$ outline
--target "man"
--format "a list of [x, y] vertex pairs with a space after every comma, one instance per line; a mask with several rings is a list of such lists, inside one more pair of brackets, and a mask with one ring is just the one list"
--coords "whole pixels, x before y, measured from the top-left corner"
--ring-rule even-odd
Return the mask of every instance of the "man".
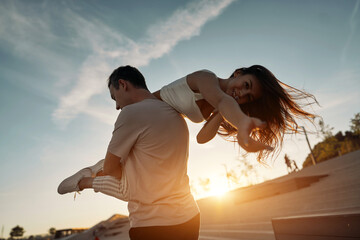
[[[128, 182], [129, 196], [128, 205], [130, 224], [131, 228], [129, 232], [131, 240], [144, 239], [198, 239], [199, 229], [199, 211], [197, 205], [190, 192], [189, 182], [187, 174], [187, 166], [189, 138], [187, 126], [183, 118], [169, 105], [155, 98], [147, 88], [144, 77], [137, 69], [130, 66], [118, 67], [110, 76], [108, 84], [111, 96], [116, 101], [116, 109], [122, 109], [115, 124], [112, 138], [109, 144], [105, 159], [103, 171], [105, 175], [109, 175], [119, 178], [125, 173]], [[124, 168], [121, 172], [121, 163]]]

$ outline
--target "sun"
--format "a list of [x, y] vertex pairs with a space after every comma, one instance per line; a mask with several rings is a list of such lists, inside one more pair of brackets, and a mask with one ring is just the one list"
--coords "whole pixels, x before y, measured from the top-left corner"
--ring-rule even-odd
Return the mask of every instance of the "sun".
[[214, 182], [211, 182], [209, 191], [209, 195], [214, 196], [219, 196], [219, 197], [224, 195], [225, 193], [229, 191], [229, 190], [226, 184], [221, 183], [223, 182], [216, 181], [212, 181]]

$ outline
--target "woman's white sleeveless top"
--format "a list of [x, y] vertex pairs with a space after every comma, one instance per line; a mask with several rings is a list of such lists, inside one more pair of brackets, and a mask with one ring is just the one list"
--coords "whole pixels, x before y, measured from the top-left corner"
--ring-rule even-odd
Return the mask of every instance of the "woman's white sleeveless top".
[[[167, 103], [183, 115], [193, 122], [197, 123], [205, 120], [196, 102], [198, 100], [203, 99], [202, 94], [193, 92], [189, 86], [187, 82], [186, 77], [183, 77], [161, 88], [160, 92], [160, 96], [163, 101]], [[206, 71], [208, 70], [203, 70]]]

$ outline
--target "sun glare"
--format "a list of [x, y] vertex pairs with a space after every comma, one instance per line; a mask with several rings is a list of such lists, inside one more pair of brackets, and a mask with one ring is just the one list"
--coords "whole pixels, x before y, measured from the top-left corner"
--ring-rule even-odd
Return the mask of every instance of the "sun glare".
[[220, 196], [218, 197], [223, 196], [227, 191], [228, 193], [228, 187], [222, 183], [218, 182], [212, 182], [210, 187], [209, 194], [212, 196]]

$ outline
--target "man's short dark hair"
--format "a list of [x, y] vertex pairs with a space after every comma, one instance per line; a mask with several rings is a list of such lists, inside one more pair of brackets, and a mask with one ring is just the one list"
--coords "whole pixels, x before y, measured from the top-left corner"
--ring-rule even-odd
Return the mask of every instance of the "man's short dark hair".
[[134, 67], [128, 65], [126, 66], [121, 66], [114, 70], [112, 74], [109, 76], [108, 83], [108, 87], [110, 88], [111, 84], [115, 89], [119, 89], [119, 79], [121, 79], [125, 80], [129, 82], [136, 88], [140, 88], [148, 90], [144, 77], [139, 70]]

